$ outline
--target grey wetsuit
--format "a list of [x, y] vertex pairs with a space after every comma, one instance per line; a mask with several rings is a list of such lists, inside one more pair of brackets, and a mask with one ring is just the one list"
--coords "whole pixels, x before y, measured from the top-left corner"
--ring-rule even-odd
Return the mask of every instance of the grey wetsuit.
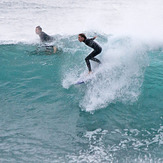
[[48, 42], [53, 41], [53, 38], [45, 33], [46, 32], [41, 32], [41, 34], [39, 35], [42, 42]]

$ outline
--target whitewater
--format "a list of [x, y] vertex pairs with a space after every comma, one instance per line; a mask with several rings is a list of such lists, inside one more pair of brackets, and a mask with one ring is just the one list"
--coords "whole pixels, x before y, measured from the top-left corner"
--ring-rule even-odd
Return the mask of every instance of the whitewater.
[[[25, 0], [0, 0], [0, 7], [0, 120], [0, 162], [98, 162], [144, 162], [163, 162], [163, 51], [163, 2], [160, 0], [100, 0], [66, 0], [33, 0], [29, 1]], [[75, 81], [88, 72], [85, 62], [85, 57], [93, 50], [78, 41], [78, 33], [85, 33], [89, 38], [97, 36], [96, 40], [103, 50], [97, 57], [102, 63], [99, 67], [96, 63], [91, 62], [92, 68], [94, 73], [92, 79], [81, 85], [74, 85]], [[39, 38], [35, 33], [35, 27], [39, 25], [42, 27], [43, 31], [55, 38], [53, 44], [59, 48], [57, 54], [47, 53], [45, 47], [41, 46]]]

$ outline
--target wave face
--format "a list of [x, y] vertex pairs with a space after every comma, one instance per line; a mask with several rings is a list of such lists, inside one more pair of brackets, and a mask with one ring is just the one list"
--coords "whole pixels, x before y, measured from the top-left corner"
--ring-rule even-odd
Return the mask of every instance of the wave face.
[[[135, 1], [105, 0], [91, 0], [77, 1], [51, 0], [46, 1], [40, 0], [23, 1], [13, 0], [1, 0], [0, 5], [0, 101], [0, 162], [82, 162], [93, 162], [97, 163], [102, 162], [163, 162], [163, 116], [162, 112], [163, 106], [163, 40], [162, 25], [163, 12], [162, 8], [163, 4], [161, 0], [152, 1], [152, 0]], [[84, 84], [78, 85], [74, 85], [75, 82], [87, 74], [87, 68], [84, 59], [92, 50], [78, 41], [77, 36], [80, 32], [85, 32], [88, 37], [98, 36], [96, 40], [102, 47], [102, 53], [96, 57], [102, 61], [101, 65], [91, 62], [93, 71], [92, 78]], [[42, 26], [43, 30], [50, 35], [52, 35], [57, 39], [53, 42], [59, 49], [55, 55], [50, 51], [40, 45], [39, 39], [35, 32], [35, 27], [39, 25]]]

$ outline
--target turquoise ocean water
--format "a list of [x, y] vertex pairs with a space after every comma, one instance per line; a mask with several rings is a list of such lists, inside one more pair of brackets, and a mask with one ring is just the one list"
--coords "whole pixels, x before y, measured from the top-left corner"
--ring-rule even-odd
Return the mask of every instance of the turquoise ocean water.
[[[49, 2], [33, 0], [29, 2], [25, 0], [21, 1], [15, 0], [1, 0], [0, 5], [0, 97], [0, 162], [78, 162], [82, 163], [117, 162], [123, 163], [138, 162], [163, 162], [163, 38], [161, 38], [163, 23], [160, 22], [163, 18], [162, 5], [162, 1], [143, 1], [139, 2], [129, 1], [99, 0], [77, 1], [55, 1], [49, 0]], [[97, 42], [102, 46], [103, 50], [98, 57], [103, 63], [99, 66], [92, 62], [93, 71], [95, 69], [95, 74], [92, 79], [85, 84], [79, 85], [73, 85], [82, 75], [88, 72], [85, 64], [84, 59], [91, 50], [77, 40], [77, 33], [84, 32], [90, 37], [97, 35]], [[37, 25], [41, 25], [46, 33], [53, 35], [56, 39], [53, 43], [58, 46], [59, 50], [55, 55], [41, 47], [38, 37], [35, 35], [34, 30]]]

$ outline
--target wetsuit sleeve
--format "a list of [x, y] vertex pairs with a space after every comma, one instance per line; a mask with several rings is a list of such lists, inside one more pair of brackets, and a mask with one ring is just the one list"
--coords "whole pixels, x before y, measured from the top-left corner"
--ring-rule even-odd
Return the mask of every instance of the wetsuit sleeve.
[[95, 40], [95, 37], [91, 38], [89, 39], [91, 40]]
[[54, 39], [52, 37], [43, 32], [42, 32], [40, 36], [41, 41], [43, 42], [52, 41]]

